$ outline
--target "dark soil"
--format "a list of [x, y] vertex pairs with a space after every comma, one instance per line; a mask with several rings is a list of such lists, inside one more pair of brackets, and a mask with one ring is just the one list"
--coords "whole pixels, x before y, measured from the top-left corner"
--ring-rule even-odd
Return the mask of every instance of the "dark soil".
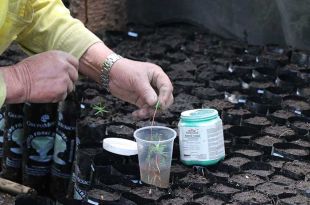
[[209, 195], [205, 195], [205, 196], [195, 199], [194, 201], [202, 204], [211, 205], [221, 205], [225, 202], [219, 199], [217, 199]]
[[269, 135], [275, 136], [281, 138], [285, 138], [286, 136], [290, 136], [295, 135], [295, 131], [290, 128], [289, 128], [285, 126], [271, 126], [264, 128], [263, 132]]
[[248, 159], [243, 157], [234, 157], [223, 161], [222, 163], [226, 165], [231, 166], [237, 168], [238, 168], [247, 163], [248, 162], [252, 161]]
[[255, 88], [264, 89], [269, 87], [274, 86], [274, 83], [270, 82], [261, 82], [253, 81], [249, 83], [249, 86]]
[[262, 184], [256, 186], [255, 190], [257, 190], [257, 191], [265, 194], [269, 196], [278, 196], [278, 195], [287, 193], [290, 194], [295, 194], [296, 192], [296, 191], [288, 186], [281, 185], [269, 182]]
[[[153, 187], [143, 186], [142, 187], [138, 187], [131, 190], [129, 191], [132, 193], [138, 196], [142, 197], [146, 199], [158, 200], [161, 196], [163, 196], [165, 192], [162, 191]], [[151, 192], [150, 190], [151, 188]]]
[[287, 162], [284, 160], [280, 160], [282, 158], [279, 158], [279, 160], [273, 160], [271, 159], [272, 160], [267, 160], [268, 164], [269, 164], [273, 167], [277, 169], [282, 169], [283, 165]]
[[191, 91], [191, 95], [192, 94], [202, 99], [208, 100], [212, 100], [218, 98], [222, 98], [224, 97], [224, 93], [222, 92], [220, 92], [213, 88], [197, 87], [199, 88], [195, 88]]
[[301, 195], [297, 195], [292, 197], [281, 199], [280, 198], [280, 203], [286, 205], [303, 205], [310, 204], [310, 199], [307, 197]]
[[275, 143], [283, 142], [283, 140], [278, 138], [269, 136], [270, 135], [264, 135], [266, 136], [262, 136], [254, 140], [254, 142], [260, 145], [264, 146], [268, 146], [270, 147]]
[[296, 189], [300, 192], [304, 194], [308, 194], [309, 196], [310, 192], [310, 181], [297, 181], [294, 185]]
[[241, 190], [237, 189], [227, 186], [223, 184], [215, 184], [209, 188], [210, 191], [214, 193], [225, 194], [225, 195], [228, 194], [232, 194], [236, 193], [240, 191]]
[[277, 183], [289, 186], [290, 185], [294, 184], [295, 182], [296, 181], [292, 179], [282, 175], [275, 175], [270, 178], [270, 182]]
[[251, 157], [255, 157], [260, 156], [264, 153], [262, 152], [257, 150], [251, 149], [240, 149], [236, 150], [233, 152], [238, 153]]
[[215, 82], [219, 85], [226, 87], [235, 87], [239, 85], [240, 84], [239, 82], [235, 80], [225, 79], [219, 79], [221, 80], [217, 80], [213, 81]]
[[162, 200], [157, 204], [162, 205], [172, 205], [183, 204], [190, 201], [187, 201], [189, 200], [183, 198], [177, 197], [178, 198], [166, 199]]
[[187, 188], [178, 188], [173, 191], [174, 196], [184, 199], [187, 201], [193, 201], [194, 192], [191, 190]]
[[306, 149], [281, 149], [277, 148], [277, 150], [282, 152], [285, 153], [293, 155], [298, 156], [304, 157], [309, 155], [309, 150], [305, 148]]
[[239, 109], [230, 109], [224, 112], [228, 113], [226, 114], [241, 116], [248, 114], [252, 114], [251, 113], [249, 110], [245, 109], [241, 109], [243, 108]]
[[241, 173], [243, 174], [233, 175], [230, 179], [229, 177], [229, 182], [231, 182], [235, 184], [237, 184], [243, 187], [253, 187], [259, 184], [265, 182], [263, 181], [266, 181], [259, 177], [259, 176], [248, 173]]
[[249, 173], [262, 177], [266, 178], [274, 173], [274, 171], [272, 170], [268, 170], [252, 169], [246, 169], [248, 170], [244, 170], [244, 172]]
[[244, 123], [246, 123], [254, 125], [259, 125], [264, 126], [271, 125], [271, 123], [266, 117], [262, 117], [256, 116], [251, 118], [245, 119], [244, 118]]
[[180, 179], [180, 182], [183, 183], [190, 184], [194, 183], [201, 184], [205, 184], [209, 183], [209, 180], [205, 177], [198, 174], [196, 174], [189, 172], [184, 178]]
[[297, 144], [298, 145], [309, 149], [310, 147], [310, 142], [309, 141], [298, 139], [300, 140], [293, 141], [290, 143]]
[[284, 119], [289, 119], [287, 118], [295, 116], [293, 113], [285, 110], [278, 110], [273, 113], [271, 115], [276, 117]]
[[121, 195], [118, 193], [113, 193], [109, 192], [99, 189], [93, 189], [89, 191], [88, 192], [88, 196], [96, 199], [107, 201], [115, 201], [119, 200]]
[[310, 130], [310, 122], [295, 121], [294, 123], [293, 121], [293, 125], [298, 128], [308, 130]]
[[217, 99], [215, 99], [211, 101], [204, 101], [202, 105], [202, 108], [214, 108], [218, 110], [222, 110], [232, 108], [235, 106], [232, 103], [225, 101]]
[[298, 110], [309, 110], [310, 108], [310, 104], [306, 102], [298, 100], [288, 99], [283, 101], [283, 105], [287, 107], [293, 107]]
[[248, 192], [243, 192], [233, 195], [232, 199], [237, 202], [248, 204], [263, 204], [271, 201], [271, 199], [267, 196], [261, 193], [254, 191], [246, 191]]
[[109, 137], [120, 137], [129, 139], [133, 139], [132, 138], [134, 132], [134, 129], [125, 125], [109, 125], [106, 132]]

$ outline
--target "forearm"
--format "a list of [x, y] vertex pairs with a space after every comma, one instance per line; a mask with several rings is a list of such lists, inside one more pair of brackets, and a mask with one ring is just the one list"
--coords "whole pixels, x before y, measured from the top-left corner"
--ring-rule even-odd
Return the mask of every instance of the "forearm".
[[93, 80], [99, 83], [100, 83], [101, 79], [100, 77], [101, 73], [101, 66], [102, 64], [109, 54], [113, 53], [113, 51], [106, 46], [103, 42], [98, 42], [89, 47], [79, 60], [79, 71], [84, 75], [89, 77]]

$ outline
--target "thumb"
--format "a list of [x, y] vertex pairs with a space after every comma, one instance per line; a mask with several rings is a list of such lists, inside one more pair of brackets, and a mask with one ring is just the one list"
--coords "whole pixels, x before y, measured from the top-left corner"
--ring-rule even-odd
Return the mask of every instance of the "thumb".
[[152, 106], [156, 104], [158, 97], [155, 91], [149, 83], [148, 81], [147, 81], [138, 86], [138, 92], [139, 98], [137, 99], [141, 99], [141, 102], [138, 102], [138, 106], [141, 107], [147, 105], [151, 107]]

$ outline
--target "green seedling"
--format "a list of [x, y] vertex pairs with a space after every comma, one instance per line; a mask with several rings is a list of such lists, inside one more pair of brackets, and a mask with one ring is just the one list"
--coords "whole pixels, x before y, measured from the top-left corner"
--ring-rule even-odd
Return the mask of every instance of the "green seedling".
[[106, 113], [108, 113], [108, 111], [107, 111], [105, 106], [104, 103], [101, 102], [101, 103], [96, 104], [91, 106], [93, 110], [94, 108], [95, 112], [96, 110], [95, 115], [99, 115], [102, 116]]

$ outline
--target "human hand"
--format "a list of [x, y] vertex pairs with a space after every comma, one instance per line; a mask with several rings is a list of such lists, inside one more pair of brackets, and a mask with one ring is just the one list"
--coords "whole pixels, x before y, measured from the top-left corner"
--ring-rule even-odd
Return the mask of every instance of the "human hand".
[[20, 103], [27, 102], [40, 103], [57, 102], [65, 99], [68, 93], [70, 93], [74, 88], [74, 84], [78, 78], [78, 60], [69, 54], [61, 51], [50, 51], [32, 56], [15, 65], [6, 67], [1, 69], [6, 85], [7, 92], [6, 99], [6, 103]]
[[145, 118], [149, 117], [153, 114], [155, 105], [159, 99], [160, 104], [160, 108], [163, 110], [169, 107], [173, 102], [173, 87], [168, 77], [159, 66], [149, 63], [135, 61], [124, 58], [117, 61], [112, 67], [110, 74], [109, 88], [112, 95], [130, 103], [134, 104], [140, 108], [134, 112], [133, 115], [138, 118]]

